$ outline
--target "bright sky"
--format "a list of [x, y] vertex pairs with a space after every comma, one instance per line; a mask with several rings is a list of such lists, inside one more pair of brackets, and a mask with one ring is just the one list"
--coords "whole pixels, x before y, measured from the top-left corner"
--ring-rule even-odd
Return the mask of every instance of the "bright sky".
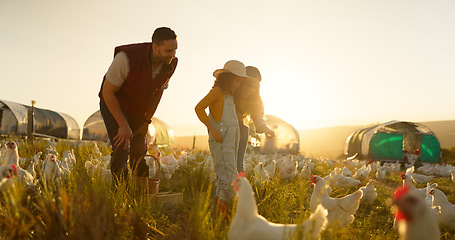
[[370, 0], [328, 0], [324, 1], [304, 0], [287, 0], [275, 1], [263, 0], [195, 1], [181, 0], [167, 1], [143, 0], [117, 1], [97, 0], [0, 0], [0, 99], [30, 105], [31, 100], [37, 100], [35, 106], [69, 114], [78, 122], [81, 129], [89, 116], [99, 109], [99, 99], [97, 95], [102, 79], [112, 60], [114, 46], [149, 41], [155, 28], [162, 26], [172, 27], [178, 36], [179, 47], [177, 53], [179, 64], [155, 115], [176, 129], [183, 124], [203, 127], [194, 113], [194, 107], [208, 92], [213, 84], [212, 71], [223, 66], [226, 61], [233, 59], [258, 67], [262, 74], [261, 93], [265, 107], [265, 112], [279, 117], [300, 129], [344, 125], [364, 125], [392, 120], [421, 121], [454, 120], [455, 58], [455, 0]]

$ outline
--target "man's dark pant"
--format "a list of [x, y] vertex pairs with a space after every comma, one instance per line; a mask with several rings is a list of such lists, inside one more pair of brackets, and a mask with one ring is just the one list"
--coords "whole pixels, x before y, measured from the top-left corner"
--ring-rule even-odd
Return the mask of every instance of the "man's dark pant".
[[128, 156], [130, 156], [130, 167], [133, 171], [133, 175], [137, 170], [137, 176], [148, 177], [148, 167], [145, 162], [145, 160], [141, 157], [146, 154], [147, 150], [146, 140], [145, 137], [147, 128], [144, 128], [145, 131], [136, 133], [139, 128], [144, 124], [146, 124], [142, 118], [131, 116], [125, 113], [123, 113], [126, 118], [131, 129], [134, 135], [130, 141], [130, 145], [125, 149], [123, 144], [120, 148], [115, 148], [113, 139], [117, 135], [119, 127], [118, 124], [106, 105], [104, 101], [100, 101], [100, 111], [104, 121], [112, 147], [111, 162], [111, 170], [114, 177], [119, 178], [128, 176], [128, 171], [127, 164]]

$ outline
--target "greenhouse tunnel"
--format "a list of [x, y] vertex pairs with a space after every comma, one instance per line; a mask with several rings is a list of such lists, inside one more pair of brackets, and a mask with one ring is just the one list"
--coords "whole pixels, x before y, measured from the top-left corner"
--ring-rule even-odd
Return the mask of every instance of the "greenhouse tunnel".
[[[80, 140], [80, 129], [76, 121], [70, 116], [64, 113], [57, 112], [50, 110], [33, 107], [33, 132], [35, 136], [50, 137], [54, 138]], [[0, 135], [19, 135], [23, 136], [28, 134], [28, 112], [31, 111], [32, 107], [17, 103], [3, 100], [0, 100]]]
[[[104, 123], [103, 119], [99, 110], [98, 110], [89, 117], [84, 124], [82, 140], [89, 140], [108, 141], [108, 135]], [[149, 141], [158, 146], [171, 146], [174, 142], [174, 138], [173, 131], [166, 123], [159, 119], [153, 116], [152, 120], [152, 124], [149, 125], [149, 134], [150, 132]]]
[[418, 156], [422, 162], [436, 163], [440, 161], [441, 155], [440, 143], [434, 133], [428, 128], [422, 124], [413, 122], [395, 121], [388, 122], [360, 129], [355, 131], [349, 135], [346, 139], [344, 147], [344, 154], [347, 156], [353, 156], [357, 154], [358, 158], [378, 160], [403, 160], [411, 154]]
[[[298, 154], [300, 145], [299, 133], [292, 125], [285, 121], [273, 115], [265, 115], [264, 118], [268, 126], [274, 131], [276, 136], [274, 138], [268, 139], [263, 134], [259, 135], [255, 134], [254, 130], [250, 132], [250, 137], [249, 141], [252, 146], [258, 148], [261, 153], [273, 153], [294, 154]], [[254, 129], [254, 125], [250, 125], [250, 129]]]

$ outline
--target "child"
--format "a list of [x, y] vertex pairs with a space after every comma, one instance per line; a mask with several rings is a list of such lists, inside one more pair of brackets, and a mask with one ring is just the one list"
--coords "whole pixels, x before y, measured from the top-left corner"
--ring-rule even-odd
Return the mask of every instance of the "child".
[[[232, 190], [231, 183], [235, 180], [237, 173], [236, 168], [239, 139], [240, 135], [238, 121], [235, 108], [233, 94], [247, 76], [244, 64], [235, 60], [227, 61], [223, 69], [216, 70], [213, 74], [216, 79], [214, 85], [210, 91], [195, 107], [195, 111], [200, 121], [206, 125], [209, 135], [209, 147], [213, 160], [214, 168], [216, 175], [216, 200], [219, 213], [228, 215], [227, 203], [232, 199], [234, 194]], [[210, 114], [207, 116], [205, 109], [209, 107]]]

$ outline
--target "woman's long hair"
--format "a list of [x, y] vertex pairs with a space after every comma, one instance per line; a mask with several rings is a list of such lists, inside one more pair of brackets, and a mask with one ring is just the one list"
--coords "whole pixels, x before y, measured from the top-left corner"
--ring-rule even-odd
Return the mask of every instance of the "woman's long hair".
[[[245, 117], [249, 115], [262, 116], [264, 113], [263, 101], [260, 95], [260, 88], [259, 84], [248, 96], [243, 95], [245, 91], [244, 92], [242, 88], [248, 87], [248, 79], [241, 84], [241, 85], [234, 94], [234, 99], [236, 107], [237, 112]], [[247, 121], [247, 118], [243, 119]], [[243, 123], [246, 124], [246, 122]]]

